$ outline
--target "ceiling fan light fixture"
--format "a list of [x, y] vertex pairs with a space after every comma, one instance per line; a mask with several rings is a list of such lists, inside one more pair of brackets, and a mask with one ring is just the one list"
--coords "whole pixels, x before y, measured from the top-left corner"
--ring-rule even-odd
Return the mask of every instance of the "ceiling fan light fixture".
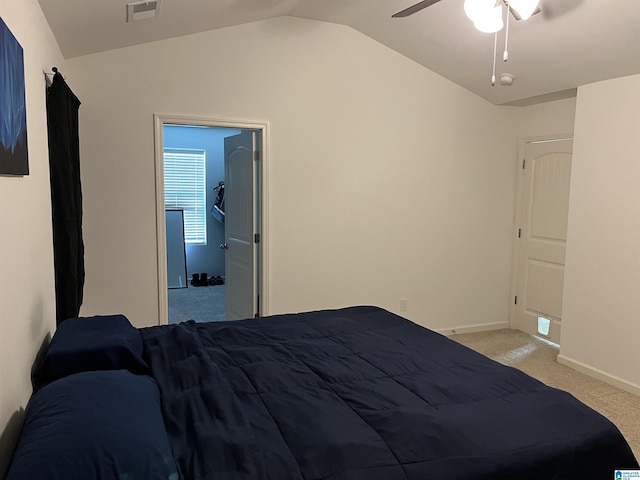
[[494, 33], [500, 31], [504, 26], [502, 6], [500, 5], [494, 7], [478, 18], [474, 22], [475, 28], [481, 32], [488, 33]]
[[487, 15], [496, 5], [496, 0], [464, 0], [464, 10], [467, 17], [473, 22], [475, 22], [479, 19]]
[[539, 0], [508, 0], [509, 7], [516, 11], [520, 18], [524, 21], [531, 17], [536, 10], [538, 6]]
[[[466, 15], [473, 23], [476, 29], [482, 32], [494, 34], [493, 67], [491, 85], [496, 86], [496, 65], [498, 38], [498, 33], [505, 25], [503, 5], [506, 9], [506, 24], [503, 59], [504, 63], [508, 61], [509, 15], [512, 14], [516, 20], [525, 20], [541, 11], [539, 6], [540, 0], [464, 0], [464, 11]], [[441, 0], [422, 0], [417, 3], [393, 15], [392, 18], [405, 17], [411, 15], [432, 5]], [[505, 73], [500, 76], [501, 85], [512, 86], [514, 78], [512, 74]]]

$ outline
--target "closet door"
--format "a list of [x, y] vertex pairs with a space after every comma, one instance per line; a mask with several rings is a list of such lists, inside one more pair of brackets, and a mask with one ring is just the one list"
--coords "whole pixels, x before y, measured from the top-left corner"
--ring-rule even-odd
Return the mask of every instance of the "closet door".
[[570, 178], [572, 157], [572, 139], [563, 139], [527, 143], [525, 149], [525, 159], [523, 183], [522, 210], [520, 235], [516, 313], [514, 326], [528, 333], [545, 337], [560, 345], [565, 255], [567, 235]]

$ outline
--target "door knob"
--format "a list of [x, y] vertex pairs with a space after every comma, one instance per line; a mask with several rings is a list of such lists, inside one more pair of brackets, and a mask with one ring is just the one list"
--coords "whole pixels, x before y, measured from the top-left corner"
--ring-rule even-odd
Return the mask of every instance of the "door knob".
[[226, 250], [228, 249], [228, 245], [225, 243], [221, 244], [219, 246], [220, 249]]

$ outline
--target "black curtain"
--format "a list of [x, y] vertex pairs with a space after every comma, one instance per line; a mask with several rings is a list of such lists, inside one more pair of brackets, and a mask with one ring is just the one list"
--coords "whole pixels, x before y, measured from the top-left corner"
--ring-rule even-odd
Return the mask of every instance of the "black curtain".
[[65, 319], [78, 316], [82, 302], [85, 273], [84, 266], [84, 247], [82, 233], [82, 196], [80, 176], [78, 113], [81, 102], [73, 93], [60, 73], [56, 72], [47, 91], [47, 120], [49, 143], [49, 154], [54, 255], [56, 302], [56, 317], [58, 326]]

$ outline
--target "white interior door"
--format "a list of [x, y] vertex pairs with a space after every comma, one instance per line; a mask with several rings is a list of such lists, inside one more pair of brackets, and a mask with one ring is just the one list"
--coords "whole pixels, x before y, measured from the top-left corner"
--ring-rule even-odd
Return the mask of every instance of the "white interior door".
[[256, 149], [256, 133], [251, 131], [243, 131], [241, 134], [225, 138], [225, 240], [226, 258], [225, 262], [226, 288], [226, 320], [234, 320], [254, 317], [258, 311], [257, 298], [257, 245], [253, 235], [257, 233], [255, 196], [256, 188], [256, 170], [254, 157]]
[[572, 149], [572, 139], [526, 143], [525, 156], [519, 253], [515, 323], [515, 327], [532, 334], [541, 335], [559, 344], [560, 338], [566, 241]]

